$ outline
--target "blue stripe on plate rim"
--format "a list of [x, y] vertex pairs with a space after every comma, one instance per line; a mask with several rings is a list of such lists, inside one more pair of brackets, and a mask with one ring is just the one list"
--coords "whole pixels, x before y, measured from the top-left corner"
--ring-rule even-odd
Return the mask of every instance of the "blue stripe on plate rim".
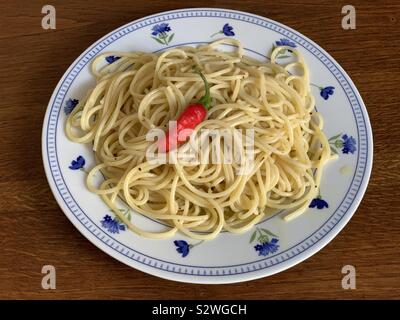
[[[127, 24], [108, 34], [96, 42], [77, 58], [61, 79], [50, 100], [44, 122], [42, 136], [42, 152], [47, 179], [58, 202], [63, 210], [74, 225], [94, 244], [115, 258], [129, 265], [135, 262], [134, 267], [142, 271], [161, 277], [178, 281], [198, 283], [229, 283], [254, 279], [280, 272], [306, 259], [321, 249], [333, 239], [347, 223], [359, 204], [367, 186], [372, 166], [372, 134], [367, 112], [364, 107], [360, 96], [351, 80], [342, 68], [320, 47], [294, 30], [272, 20], [259, 16], [234, 10], [201, 8], [170, 11], [152, 15]], [[346, 195], [338, 207], [321, 227], [296, 245], [272, 256], [248, 263], [228, 266], [197, 266], [174, 263], [155, 258], [142, 253], [123, 244], [99, 228], [82, 210], [71, 195], [62, 175], [58, 162], [56, 134], [59, 116], [61, 112], [64, 99], [73, 81], [86, 64], [99, 52], [110, 44], [126, 34], [159, 22], [189, 18], [191, 17], [207, 17], [236, 20], [254, 24], [275, 31], [292, 40], [322, 61], [338, 81], [345, 93], [353, 112], [357, 127], [359, 146], [357, 154], [357, 167]]]

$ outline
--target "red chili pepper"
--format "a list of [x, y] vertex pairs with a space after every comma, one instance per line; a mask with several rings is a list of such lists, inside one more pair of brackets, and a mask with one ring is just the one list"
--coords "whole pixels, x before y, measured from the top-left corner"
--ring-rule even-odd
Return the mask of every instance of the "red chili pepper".
[[207, 113], [207, 109], [210, 107], [211, 101], [209, 86], [208, 82], [204, 76], [201, 72], [197, 72], [201, 77], [204, 83], [205, 87], [205, 95], [196, 103], [188, 105], [182, 113], [178, 116], [176, 127], [172, 131], [168, 130], [167, 131], [164, 139], [160, 140], [158, 145], [159, 151], [164, 152], [168, 152], [173, 149], [174, 149], [180, 144], [184, 143], [190, 135], [193, 129], [205, 119]]

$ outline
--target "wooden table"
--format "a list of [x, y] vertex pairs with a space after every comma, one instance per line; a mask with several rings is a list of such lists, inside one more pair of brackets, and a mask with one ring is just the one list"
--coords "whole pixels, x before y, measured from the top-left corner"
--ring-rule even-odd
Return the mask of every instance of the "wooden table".
[[[130, 299], [228, 299], [301, 299], [400, 298], [400, 134], [399, 77], [400, 54], [400, 3], [396, 1], [351, 1], [357, 12], [357, 30], [342, 30], [342, 2], [302, 0], [270, 1], [261, 0], [201, 1], [156, 0], [86, 1], [50, 1], [57, 11], [57, 30], [45, 30], [41, 29], [41, 8], [47, 1], [1, 1], [0, 26], [0, 158], [0, 298], [69, 299], [95, 298]], [[190, 285], [159, 279], [123, 265], [96, 248], [75, 229], [59, 208], [48, 186], [44, 173], [41, 156], [41, 134], [42, 122], [48, 101], [57, 82], [74, 59], [93, 42], [110, 31], [130, 21], [153, 13], [187, 7], [211, 6], [249, 11], [282, 22], [311, 38], [328, 51], [346, 70], [357, 86], [367, 106], [373, 128], [375, 149], [373, 172], [367, 192], [356, 214], [342, 232], [320, 252], [304, 262], [286, 271], [264, 279], [232, 285]], [[47, 264], [55, 265], [57, 272], [57, 290], [43, 290], [41, 286], [41, 267]], [[341, 286], [341, 267], [347, 264], [355, 265], [357, 272], [357, 290], [343, 290]]]

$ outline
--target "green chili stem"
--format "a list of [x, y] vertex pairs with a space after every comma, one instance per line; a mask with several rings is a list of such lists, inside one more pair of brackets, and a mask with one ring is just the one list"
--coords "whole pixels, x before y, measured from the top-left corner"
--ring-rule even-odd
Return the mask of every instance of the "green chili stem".
[[211, 99], [209, 85], [205, 77], [200, 71], [196, 70], [195, 72], [199, 74], [202, 79], [204, 83], [205, 89], [205, 95], [197, 102], [203, 105], [208, 110], [211, 104]]

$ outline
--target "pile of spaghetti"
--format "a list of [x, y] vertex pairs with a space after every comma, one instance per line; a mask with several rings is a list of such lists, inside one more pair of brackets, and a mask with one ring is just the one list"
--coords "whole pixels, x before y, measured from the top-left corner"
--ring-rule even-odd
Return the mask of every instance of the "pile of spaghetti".
[[[247, 57], [240, 42], [230, 39], [222, 39], [210, 44], [193, 47], [178, 47], [159, 53], [131, 52], [113, 52], [98, 56], [93, 62], [92, 71], [97, 80], [97, 84], [69, 115], [66, 126], [66, 133], [72, 141], [92, 144], [97, 164], [87, 175], [87, 186], [93, 192], [99, 195], [123, 222], [133, 231], [141, 235], [154, 238], [167, 238], [179, 231], [190, 237], [198, 239], [213, 239], [222, 230], [237, 233], [246, 231], [272, 211], [286, 209], [284, 219], [289, 220], [303, 213], [318, 193], [323, 167], [330, 158], [330, 149], [328, 141], [322, 131], [323, 119], [315, 110], [315, 100], [310, 90], [308, 69], [301, 54], [291, 47], [295, 61], [283, 66], [276, 62], [276, 56], [284, 47], [277, 47], [272, 51], [270, 61], [260, 61]], [[201, 129], [254, 129], [254, 159], [249, 171], [244, 174], [237, 174], [237, 163], [201, 163], [197, 162], [153, 163], [147, 159], [146, 152], [155, 145], [154, 141], [147, 141], [146, 136], [150, 129], [159, 128], [165, 130], [170, 120], [176, 120], [188, 104], [198, 101], [205, 93], [203, 81], [194, 70], [201, 70], [210, 86], [211, 105], [204, 120], [195, 128], [191, 138], [198, 136]], [[160, 232], [150, 232], [139, 228], [135, 222], [135, 215], [130, 221], [119, 209], [120, 198], [134, 211], [171, 226]], [[99, 68], [107, 55], [122, 57], [113, 63]], [[105, 176], [104, 182], [96, 186], [94, 177], [100, 172]], [[221, 46], [234, 48], [234, 50], [222, 50]], [[177, 149], [187, 148], [188, 142]]]

